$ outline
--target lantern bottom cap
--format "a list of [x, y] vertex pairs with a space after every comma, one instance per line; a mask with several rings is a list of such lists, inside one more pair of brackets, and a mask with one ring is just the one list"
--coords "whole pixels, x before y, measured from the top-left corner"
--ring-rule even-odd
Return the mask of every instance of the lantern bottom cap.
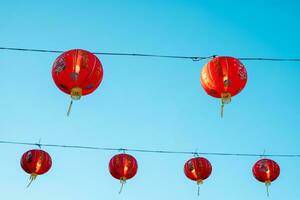
[[79, 100], [81, 98], [82, 94], [82, 88], [78, 87], [73, 87], [71, 90], [70, 95], [73, 101], [74, 100]]
[[221, 100], [222, 104], [229, 104], [231, 101], [231, 96], [230, 92], [223, 92], [221, 95]]
[[270, 186], [271, 185], [271, 181], [265, 181], [265, 185]]

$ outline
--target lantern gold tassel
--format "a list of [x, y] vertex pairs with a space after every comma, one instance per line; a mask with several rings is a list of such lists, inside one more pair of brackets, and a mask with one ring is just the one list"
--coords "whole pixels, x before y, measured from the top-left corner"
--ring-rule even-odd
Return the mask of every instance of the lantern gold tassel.
[[228, 92], [223, 92], [221, 95], [221, 118], [223, 118], [224, 106], [225, 104], [229, 104], [231, 101], [231, 94]]
[[198, 197], [200, 194], [200, 186], [203, 182], [204, 181], [200, 179], [200, 180], [197, 181], [198, 190], [197, 193]]
[[121, 177], [123, 178], [120, 178], [121, 187], [119, 191], [119, 194], [121, 194], [123, 187], [126, 182], [126, 178], [125, 177]]
[[271, 184], [271, 182], [270, 181], [266, 181], [265, 183], [267, 195], [269, 198], [269, 187]]
[[222, 101], [221, 108], [221, 118], [223, 118], [224, 107], [224, 103]]
[[31, 185], [32, 182], [36, 179], [38, 175], [34, 173], [33, 172], [30, 176], [29, 181], [30, 179], [29, 185], [28, 183], [27, 188]]
[[68, 109], [67, 115], [68, 117], [70, 113], [72, 108], [73, 100], [79, 100], [81, 98], [82, 94], [82, 89], [79, 87], [75, 87], [73, 88], [72, 88], [70, 93], [72, 101], [71, 99], [71, 101]]

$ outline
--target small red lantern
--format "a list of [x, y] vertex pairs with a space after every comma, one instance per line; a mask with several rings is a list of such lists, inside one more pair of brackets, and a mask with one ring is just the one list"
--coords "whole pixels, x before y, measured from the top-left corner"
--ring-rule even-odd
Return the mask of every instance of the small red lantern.
[[112, 157], [109, 163], [109, 170], [111, 175], [115, 178], [121, 181], [121, 188], [119, 192], [120, 193], [121, 193], [123, 186], [126, 182], [126, 180], [130, 179], [136, 175], [138, 167], [137, 160], [132, 156], [128, 154], [122, 153], [123, 154], [118, 154]]
[[41, 175], [49, 171], [52, 165], [52, 160], [49, 154], [46, 152], [42, 150], [36, 149], [32, 150], [30, 150], [24, 153], [21, 159], [20, 163], [23, 170], [29, 174], [30, 174], [30, 182], [27, 187], [29, 187], [33, 180], [34, 181], [37, 177], [39, 175]]
[[255, 163], [252, 169], [253, 174], [256, 179], [261, 182], [265, 183], [267, 191], [267, 195], [269, 196], [269, 192], [268, 187], [272, 184], [270, 183], [274, 181], [279, 177], [280, 173], [280, 168], [278, 164], [274, 161], [270, 159], [261, 159]]
[[198, 188], [198, 194], [199, 196], [200, 188], [200, 184], [204, 183], [203, 182], [203, 180], [207, 179], [210, 175], [212, 171], [212, 167], [210, 162], [205, 158], [201, 157], [195, 157], [197, 158], [193, 158], [187, 161], [184, 166], [184, 172], [187, 177], [192, 180], [197, 182]]
[[[52, 68], [52, 76], [55, 83], [58, 88], [65, 93], [71, 96], [72, 100], [79, 100], [82, 96], [87, 95], [91, 93], [97, 89], [101, 82], [103, 77], [103, 70], [102, 65], [98, 58], [93, 54], [85, 50], [79, 49], [74, 49], [65, 52], [60, 55], [55, 61]], [[67, 114], [69, 115], [73, 101], [71, 101], [69, 109]]]
[[230, 103], [232, 97], [239, 93], [245, 87], [247, 80], [247, 73], [246, 69], [242, 63], [237, 59], [232, 57], [222, 56], [220, 57], [216, 57], [211, 60], [203, 67], [200, 78], [201, 84], [204, 89], [208, 95], [221, 99], [221, 118], [223, 115], [224, 103]]

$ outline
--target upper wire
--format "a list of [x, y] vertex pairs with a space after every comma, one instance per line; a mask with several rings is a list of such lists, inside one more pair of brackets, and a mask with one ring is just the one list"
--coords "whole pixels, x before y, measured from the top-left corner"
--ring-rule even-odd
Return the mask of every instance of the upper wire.
[[[170, 55], [152, 54], [132, 53], [125, 53], [105, 52], [93, 52], [93, 54], [98, 55], [119, 56], [125, 56], [146, 57], [160, 58], [181, 59], [186, 59], [194, 61], [199, 61], [208, 59], [216, 57], [218, 55], [202, 56], [184, 56]], [[266, 61], [295, 62], [300, 62], [300, 58], [272, 58], [252, 57], [240, 57], [239, 60], [252, 61]], [[59, 50], [37, 49], [28, 48], [24, 48], [4, 47], [0, 47], [0, 50], [21, 51], [33, 52], [52, 53], [62, 53], [65, 51]]]
[[[123, 53], [105, 52], [92, 52], [93, 54], [98, 55], [120, 56], [127, 56], [146, 57], [151, 57], [164, 58], [183, 59], [189, 59], [194, 61], [198, 61], [210, 58], [213, 56], [184, 56], [168, 55], [150, 54], [132, 53]], [[20, 51], [36, 52], [49, 53], [62, 53], [65, 51], [60, 50], [56, 50], [38, 49], [22, 48], [4, 47], [0, 47], [0, 50]]]
[[261, 156], [268, 157], [300, 157], [300, 154], [267, 154], [245, 153], [230, 153], [214, 152], [210, 152], [188, 151], [182, 151], [160, 150], [138, 149], [126, 148], [122, 148], [102, 147], [88, 146], [74, 145], [52, 144], [40, 143], [21, 142], [0, 140], [0, 144], [24, 145], [29, 146], [47, 147], [62, 148], [83, 149], [91, 150], [112, 151], [134, 152], [145, 153], [167, 154], [174, 154], [193, 155], [197, 155], [222, 156], [228, 156], [249, 157], [263, 157]]

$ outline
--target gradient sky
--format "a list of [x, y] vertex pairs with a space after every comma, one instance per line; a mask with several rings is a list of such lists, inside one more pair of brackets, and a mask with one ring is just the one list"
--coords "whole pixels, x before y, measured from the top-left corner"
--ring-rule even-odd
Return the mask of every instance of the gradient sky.
[[[219, 115], [219, 101], [207, 95], [200, 86], [199, 78], [200, 70], [206, 61], [195, 62], [188, 60], [128, 57], [99, 56], [104, 68], [104, 79], [97, 91], [75, 103], [70, 118], [65, 115], [70, 98], [55, 87], [51, 75], [51, 67], [58, 54], [25, 52], [0, 51], [1, 87], [0, 140], [36, 142], [40, 139], [44, 143], [67, 144], [112, 147], [212, 152], [284, 154], [300, 154], [299, 147], [300, 95], [299, 91], [300, 79], [300, 62], [274, 62], [244, 61], [248, 74], [248, 83], [244, 90], [226, 107], [223, 120]], [[79, 47], [90, 51], [184, 55], [189, 56], [226, 55], [238, 57], [300, 57], [299, 2], [274, 0], [232, 1], [194, 0], [108, 1], [30, 1], [11, 1], [0, 2], [0, 46], [66, 50]], [[201, 186], [201, 194], [198, 199], [196, 184], [186, 178], [183, 172], [183, 165], [191, 156], [132, 153], [138, 160], [139, 168], [138, 175], [126, 184], [122, 194], [118, 196], [119, 182], [111, 177], [108, 171], [108, 160], [118, 152], [49, 148], [43, 148], [51, 154], [53, 161], [53, 169], [39, 178], [27, 190], [28, 176], [19, 165], [20, 156], [32, 147], [4, 145], [0, 146], [1, 157], [0, 174], [1, 199], [44, 200], [104, 199], [135, 200], [171, 199], [175, 200], [184, 199], [260, 200], [267, 199], [264, 186], [252, 177], [251, 167], [260, 158], [207, 156], [213, 166], [212, 176]], [[300, 195], [298, 188], [300, 158], [274, 158], [281, 167], [281, 176], [270, 187], [270, 200], [298, 200]]]

